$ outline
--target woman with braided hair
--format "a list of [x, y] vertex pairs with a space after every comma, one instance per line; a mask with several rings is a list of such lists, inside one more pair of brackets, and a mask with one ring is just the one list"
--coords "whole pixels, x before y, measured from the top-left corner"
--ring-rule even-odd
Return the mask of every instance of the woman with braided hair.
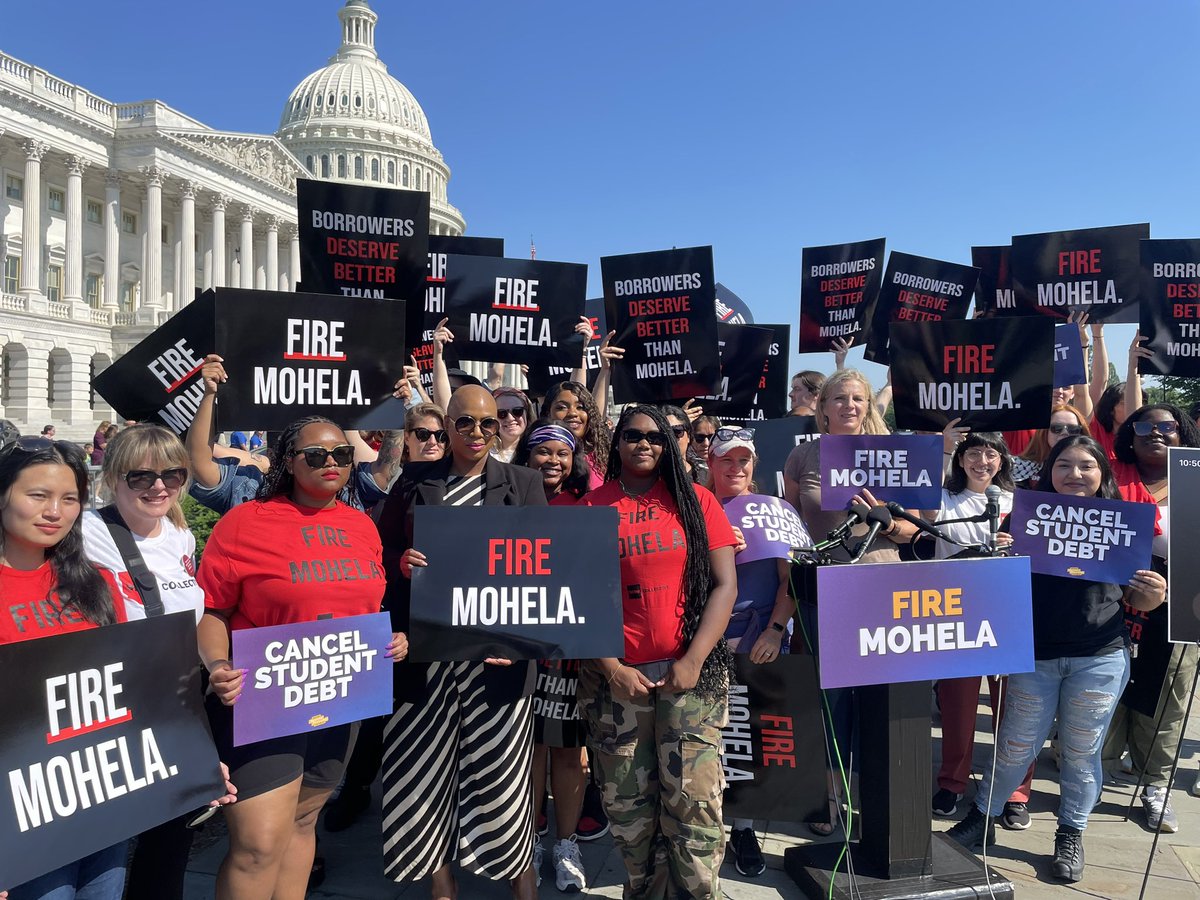
[[590, 486], [594, 489], [603, 484], [603, 475], [609, 464], [610, 450], [610, 437], [607, 420], [590, 391], [581, 383], [573, 381], [564, 381], [552, 385], [547, 391], [542, 408], [542, 415], [567, 427], [572, 433], [577, 443], [584, 451], [590, 472]]
[[722, 897], [717, 878], [724, 844], [721, 805], [720, 729], [726, 720], [731, 651], [723, 638], [735, 598], [734, 533], [720, 505], [707, 489], [693, 485], [666, 417], [655, 407], [639, 405], [625, 409], [617, 426], [617, 452], [610, 456], [605, 485], [584, 497], [583, 504], [617, 508], [625, 647], [624, 659], [593, 659], [582, 666], [578, 692], [613, 834], [627, 869], [625, 897]]

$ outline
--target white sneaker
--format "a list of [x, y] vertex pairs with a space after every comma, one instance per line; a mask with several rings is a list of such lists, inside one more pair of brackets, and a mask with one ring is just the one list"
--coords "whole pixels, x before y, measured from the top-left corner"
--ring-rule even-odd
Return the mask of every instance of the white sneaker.
[[1154, 787], [1147, 785], [1143, 790], [1141, 799], [1146, 816], [1148, 826], [1153, 830], [1169, 833], [1177, 833], [1179, 828], [1177, 817], [1167, 796], [1165, 787]]
[[539, 887], [542, 882], [542, 867], [544, 859], [544, 848], [540, 841], [535, 840], [533, 855], [533, 866], [536, 876], [536, 886]]
[[570, 838], [557, 841], [553, 848], [553, 857], [556, 879], [556, 886], [559, 891], [566, 892], [583, 891], [586, 887], [586, 880], [580, 851], [573, 834]]

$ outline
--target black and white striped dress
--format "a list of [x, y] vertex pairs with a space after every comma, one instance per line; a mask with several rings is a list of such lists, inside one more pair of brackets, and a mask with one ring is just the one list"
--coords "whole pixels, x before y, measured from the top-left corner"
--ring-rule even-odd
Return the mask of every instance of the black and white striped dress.
[[[533, 841], [531, 786], [532, 736], [532, 701], [529, 696], [511, 703], [488, 705], [482, 701], [486, 664], [471, 662], [429, 663], [426, 674], [429, 700], [421, 704], [402, 703], [384, 728], [383, 817], [385, 874], [397, 881], [419, 880], [455, 860], [469, 872], [495, 880], [516, 878], [531, 864]], [[469, 478], [450, 477], [442, 505], [481, 505], [484, 494], [482, 475]]]

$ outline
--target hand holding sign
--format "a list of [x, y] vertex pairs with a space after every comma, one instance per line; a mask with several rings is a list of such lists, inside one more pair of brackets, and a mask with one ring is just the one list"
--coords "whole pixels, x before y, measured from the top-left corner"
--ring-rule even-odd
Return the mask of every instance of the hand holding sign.
[[218, 385], [227, 381], [228, 377], [223, 365], [224, 359], [216, 354], [209, 354], [205, 356], [203, 365], [201, 369], [201, 374], [204, 384], [204, 395], [215, 395], [218, 389]]
[[234, 669], [231, 663], [227, 660], [221, 660], [210, 670], [209, 681], [210, 686], [221, 702], [227, 706], [232, 706], [242, 692], [244, 684], [245, 669]]
[[624, 357], [625, 351], [623, 347], [616, 346], [611, 343], [616, 334], [616, 330], [612, 330], [605, 337], [599, 349], [600, 369], [610, 369], [613, 361], [620, 360]]

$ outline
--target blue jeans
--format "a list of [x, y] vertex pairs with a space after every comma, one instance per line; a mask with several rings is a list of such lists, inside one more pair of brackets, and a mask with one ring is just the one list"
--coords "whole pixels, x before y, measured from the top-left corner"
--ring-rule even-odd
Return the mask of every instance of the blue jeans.
[[122, 841], [28, 882], [9, 891], [10, 900], [121, 900], [125, 884], [128, 841]]
[[[1046, 740], [1057, 714], [1060, 758], [1060, 794], [1059, 823], [1083, 830], [1101, 792], [1103, 782], [1102, 753], [1103, 739], [1129, 676], [1129, 657], [1126, 649], [1097, 657], [1071, 657], [1035, 661], [1035, 672], [1010, 675], [1005, 696], [1005, 715], [996, 738], [997, 752], [994, 783], [986, 770], [975, 801], [981, 811], [998, 816]], [[984, 808], [991, 797], [991, 807]]]

